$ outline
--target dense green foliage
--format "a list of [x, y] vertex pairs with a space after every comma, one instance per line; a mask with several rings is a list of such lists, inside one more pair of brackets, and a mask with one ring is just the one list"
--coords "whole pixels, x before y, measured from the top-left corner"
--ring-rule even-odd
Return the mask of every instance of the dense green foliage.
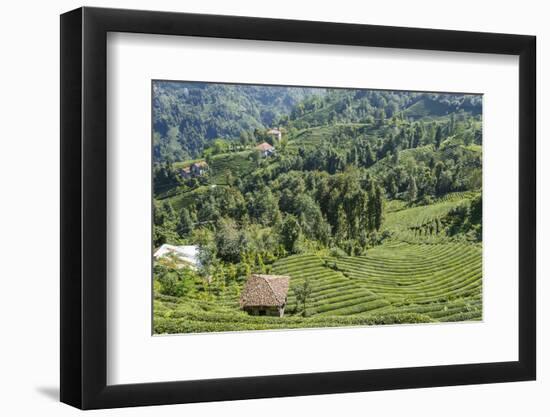
[[[434, 121], [453, 114], [458, 115], [481, 115], [481, 96], [382, 91], [242, 85], [189, 82], [175, 82], [153, 81], [153, 125], [155, 162], [174, 162], [197, 157], [217, 139], [227, 139], [243, 144], [258, 138], [262, 129], [279, 125], [292, 126], [297, 129], [338, 124], [359, 123], [373, 125], [381, 125], [385, 119], [399, 116], [414, 120], [422, 119]], [[428, 132], [433, 136], [435, 132]]]
[[295, 105], [305, 97], [320, 93], [316, 90], [303, 88], [279, 87], [271, 87], [189, 82], [191, 83], [153, 81], [153, 119], [155, 160], [161, 162], [171, 162], [196, 157], [217, 138], [240, 140], [242, 135], [245, 140], [256, 130], [271, 126], [283, 115], [288, 114]]
[[[179, 269], [165, 260], [155, 266], [155, 332], [163, 333], [403, 323], [481, 319], [482, 164], [481, 100], [479, 96], [378, 91], [156, 82], [154, 86], [154, 247], [164, 243], [196, 245], [201, 249], [199, 270]], [[288, 307], [283, 318], [251, 317], [239, 309], [239, 294], [249, 273], [289, 274], [291, 278]], [[206, 161], [209, 171], [193, 177], [181, 175], [182, 169], [197, 161]], [[254, 147], [265, 141], [275, 145], [275, 154], [264, 157]], [[268, 128], [279, 125], [284, 133], [280, 141], [267, 133]]]

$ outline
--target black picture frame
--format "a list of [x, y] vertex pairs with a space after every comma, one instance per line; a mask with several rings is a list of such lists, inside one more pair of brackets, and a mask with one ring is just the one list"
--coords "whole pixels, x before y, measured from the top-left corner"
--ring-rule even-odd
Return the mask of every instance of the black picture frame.
[[[536, 125], [536, 38], [532, 36], [287, 20], [96, 8], [84, 7], [61, 15], [61, 318], [61, 401], [82, 409], [89, 409], [306, 395], [533, 380], [536, 376]], [[107, 386], [107, 261], [107, 122], [106, 99], [107, 94], [106, 49], [107, 32], [120, 32], [328, 44], [514, 55], [519, 56], [519, 317], [519, 361], [403, 368], [248, 377]]]

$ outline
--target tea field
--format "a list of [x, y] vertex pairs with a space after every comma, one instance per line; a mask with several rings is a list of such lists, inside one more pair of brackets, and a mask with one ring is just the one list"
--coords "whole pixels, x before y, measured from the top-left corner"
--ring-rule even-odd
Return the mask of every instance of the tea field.
[[[195, 295], [181, 298], [156, 295], [155, 300], [155, 333], [171, 333], [323, 327], [382, 324], [446, 322], [482, 320], [482, 245], [463, 241], [454, 241], [433, 231], [420, 233], [415, 232], [415, 227], [437, 220], [462, 201], [463, 195], [457, 193], [429, 206], [396, 209], [387, 213], [386, 228], [394, 231], [393, 238], [381, 245], [369, 249], [365, 256], [332, 256], [327, 253], [298, 254], [277, 260], [270, 268], [273, 274], [290, 275], [291, 282], [285, 314], [283, 318], [251, 316], [239, 309], [239, 297], [242, 284], [234, 283], [220, 290], [217, 296], [196, 290]], [[298, 313], [295, 291], [307, 279], [312, 287], [306, 306], [306, 314]]]

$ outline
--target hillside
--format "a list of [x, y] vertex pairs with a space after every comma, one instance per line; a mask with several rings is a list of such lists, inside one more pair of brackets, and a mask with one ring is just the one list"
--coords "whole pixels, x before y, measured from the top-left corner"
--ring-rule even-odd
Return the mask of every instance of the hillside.
[[289, 125], [300, 129], [338, 123], [365, 123], [372, 124], [376, 121], [394, 117], [406, 119], [430, 121], [454, 114], [465, 113], [472, 116], [477, 116], [481, 114], [482, 98], [478, 95], [448, 94], [420, 93], [414, 92], [373, 90], [328, 89], [325, 95], [315, 95], [307, 98], [292, 111], [288, 119], [284, 119]]
[[[219, 295], [204, 299], [199, 289], [183, 303], [179, 300], [160, 296], [155, 300], [155, 332], [160, 333], [194, 332], [336, 326], [449, 321], [482, 320], [482, 285], [481, 248], [463, 243], [423, 244], [412, 244], [395, 241], [372, 249], [366, 256], [337, 258], [319, 255], [297, 255], [284, 258], [274, 263], [271, 273], [286, 274], [292, 277], [286, 317], [280, 318], [253, 317], [241, 311], [238, 304], [240, 289], [239, 284], [232, 284]], [[313, 287], [307, 306], [307, 319], [300, 314], [293, 315], [300, 308], [294, 292], [308, 279]], [[414, 214], [404, 215], [413, 219]]]
[[302, 129], [310, 127], [352, 123], [371, 124], [383, 118], [397, 117], [428, 121], [436, 120], [454, 113], [464, 113], [476, 116], [481, 114], [481, 96], [469, 95], [399, 92], [373, 90], [355, 90], [244, 85], [191, 82], [176, 82], [154, 81], [153, 85], [154, 97], [152, 104], [155, 161], [159, 163], [179, 161], [195, 158], [216, 139], [224, 139], [237, 142], [253, 136], [257, 130], [281, 125], [291, 129]]
[[[194, 132], [200, 145], [192, 151], [172, 150], [155, 130], [155, 146], [169, 154], [159, 157], [154, 163], [154, 212], [153, 245], [191, 245], [197, 248], [199, 263], [195, 269], [179, 267], [175, 259], [156, 260], [154, 267], [154, 333], [198, 332], [481, 320], [482, 316], [482, 124], [480, 96], [367, 90], [311, 89], [215, 85], [195, 86], [193, 91], [184, 83], [158, 91], [158, 101], [173, 99], [177, 104], [164, 103], [158, 114], [167, 120], [179, 116], [178, 134]], [[288, 291], [282, 317], [260, 317], [243, 310], [241, 296], [252, 274], [288, 276]], [[194, 112], [199, 130], [188, 129], [186, 112]], [[268, 110], [277, 116], [268, 120], [261, 117]], [[191, 144], [181, 135], [182, 144]]]
[[154, 97], [152, 105], [153, 116], [154, 148], [155, 161], [159, 163], [167, 161], [181, 161], [191, 158], [195, 158], [215, 139], [220, 138], [238, 141], [242, 133], [252, 134], [255, 129], [263, 129], [274, 125], [282, 115], [288, 115], [298, 102], [311, 95], [322, 94], [322, 90], [300, 88], [202, 83], [198, 82], [174, 82], [154, 81], [153, 85]]
[[420, 119], [434, 119], [443, 116], [447, 116], [452, 113], [461, 110], [469, 113], [473, 115], [479, 115], [481, 112], [481, 103], [476, 100], [472, 100], [460, 99], [453, 102], [448, 99], [443, 99], [437, 98], [431, 95], [424, 95], [404, 110], [404, 116], [409, 118]]

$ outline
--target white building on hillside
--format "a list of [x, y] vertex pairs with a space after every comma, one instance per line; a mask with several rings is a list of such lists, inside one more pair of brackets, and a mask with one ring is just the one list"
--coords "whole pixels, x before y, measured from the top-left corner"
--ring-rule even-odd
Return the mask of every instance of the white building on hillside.
[[269, 135], [273, 136], [278, 140], [276, 141], [280, 142], [282, 138], [282, 131], [278, 128], [273, 128], [267, 131], [268, 136]]
[[188, 245], [176, 246], [168, 244], [164, 244], [155, 251], [153, 255], [155, 259], [160, 259], [166, 257], [174, 257], [184, 265], [188, 266], [193, 269], [197, 269], [197, 267], [201, 265], [198, 258], [199, 252], [198, 246], [194, 245]]

